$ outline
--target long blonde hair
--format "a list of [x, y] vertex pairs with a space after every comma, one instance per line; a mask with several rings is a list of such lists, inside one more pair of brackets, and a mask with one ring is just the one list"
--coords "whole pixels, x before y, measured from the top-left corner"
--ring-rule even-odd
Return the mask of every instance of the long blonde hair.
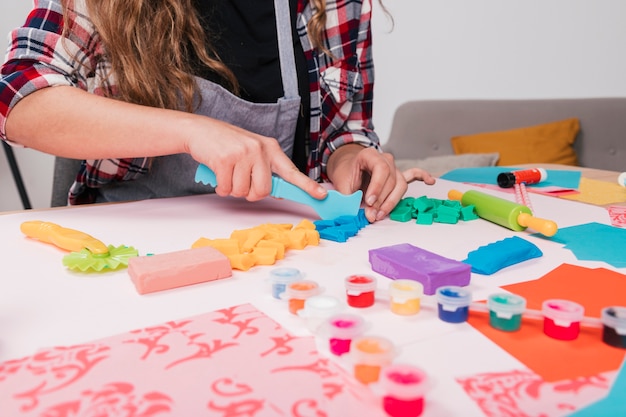
[[[238, 83], [232, 72], [219, 58], [199, 19], [191, 0], [84, 0], [91, 19], [105, 46], [107, 57], [110, 62], [118, 89], [115, 98], [128, 102], [162, 108], [193, 110], [197, 103], [196, 84], [191, 66], [191, 56], [223, 78], [231, 91], [238, 94]], [[329, 53], [324, 44], [324, 34], [326, 22], [326, 0], [310, 0], [314, 12], [307, 28], [313, 46], [325, 53]], [[64, 15], [69, 17], [73, 12], [73, 0], [62, 0]], [[65, 36], [72, 28], [65, 25]]]

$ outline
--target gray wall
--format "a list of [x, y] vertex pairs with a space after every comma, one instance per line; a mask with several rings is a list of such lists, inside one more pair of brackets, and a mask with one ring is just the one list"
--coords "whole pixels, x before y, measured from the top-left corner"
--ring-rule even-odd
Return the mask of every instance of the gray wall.
[[[386, 0], [385, 4], [395, 19], [394, 30], [374, 0], [374, 54], [376, 62], [376, 95], [374, 121], [383, 142], [389, 133], [393, 111], [402, 102], [413, 99], [478, 98], [557, 98], [626, 96], [626, 2], [622, 0], [531, 0], [517, 1], [485, 0]], [[47, 207], [50, 196], [52, 157], [30, 150], [18, 150], [18, 156], [34, 207]], [[0, 210], [19, 210], [21, 205], [4, 156], [0, 160]], [[1, 6], [0, 35], [22, 22], [32, 3], [28, 0], [13, 0], [10, 6]]]

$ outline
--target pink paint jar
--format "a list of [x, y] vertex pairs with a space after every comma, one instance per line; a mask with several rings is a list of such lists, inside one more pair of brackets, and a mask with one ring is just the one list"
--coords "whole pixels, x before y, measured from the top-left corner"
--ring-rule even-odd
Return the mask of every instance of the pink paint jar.
[[383, 368], [381, 372], [380, 383], [381, 388], [384, 392], [383, 397], [383, 407], [386, 413], [391, 417], [417, 417], [422, 414], [424, 407], [424, 397], [427, 386], [427, 376], [422, 370], [412, 365], [406, 364], [392, 364]]
[[580, 324], [584, 316], [584, 307], [577, 303], [571, 301], [558, 299], [552, 299], [543, 301], [542, 308], [542, 313], [544, 317], [544, 322], [543, 329], [545, 334], [555, 339], [564, 340], [573, 340], [578, 337], [580, 330]]
[[357, 315], [351, 314], [336, 314], [329, 317], [323, 326], [323, 331], [328, 335], [329, 341], [329, 347], [332, 354], [340, 356], [350, 351], [351, 343], [353, 339], [362, 335], [366, 329], [366, 324], [363, 318]]
[[361, 308], [369, 307], [373, 305], [375, 301], [375, 292], [377, 285], [377, 281], [375, 277], [363, 275], [352, 275], [345, 278], [345, 285], [348, 305], [352, 307]]

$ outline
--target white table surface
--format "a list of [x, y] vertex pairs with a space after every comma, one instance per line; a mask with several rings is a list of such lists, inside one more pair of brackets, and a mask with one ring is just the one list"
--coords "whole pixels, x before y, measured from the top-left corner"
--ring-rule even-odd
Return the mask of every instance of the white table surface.
[[[211, 195], [126, 203], [19, 212], [0, 216], [0, 361], [31, 355], [40, 348], [81, 343], [164, 322], [249, 302], [296, 334], [309, 335], [301, 318], [289, 314], [285, 303], [272, 298], [267, 280], [270, 269], [280, 266], [295, 267], [324, 287], [325, 293], [346, 300], [343, 280], [347, 275], [363, 273], [377, 276], [380, 290], [375, 306], [365, 309], [346, 307], [346, 311], [362, 314], [370, 325], [369, 333], [390, 338], [398, 348], [397, 361], [412, 363], [424, 369], [429, 376], [431, 384], [424, 416], [484, 416], [479, 408], [464, 392], [453, 377], [526, 368], [517, 360], [467, 324], [451, 325], [438, 320], [435, 309], [424, 305], [417, 316], [403, 317], [392, 314], [383, 293], [391, 280], [371, 271], [367, 250], [402, 243], [408, 243], [452, 259], [463, 260], [469, 252], [480, 246], [515, 235], [522, 236], [537, 245], [545, 253], [542, 257], [507, 268], [491, 276], [473, 275], [470, 287], [476, 300], [484, 299], [500, 286], [539, 278], [563, 263], [606, 268], [622, 272], [602, 262], [582, 262], [559, 244], [530, 236], [530, 231], [515, 232], [482, 219], [454, 224], [421, 225], [386, 220], [367, 226], [345, 244], [322, 240], [320, 245], [287, 252], [286, 258], [271, 266], [257, 266], [245, 272], [235, 270], [231, 278], [142, 296], [136, 292], [126, 270], [97, 274], [76, 273], [65, 268], [60, 262], [65, 252], [53, 246], [24, 237], [18, 227], [23, 221], [44, 220], [88, 233], [107, 244], [135, 246], [141, 254], [170, 252], [189, 248], [197, 238], [227, 238], [233, 230], [253, 227], [266, 223], [297, 223], [306, 218], [313, 220], [317, 218], [311, 208], [290, 202], [270, 199], [254, 203]], [[608, 213], [603, 208], [545, 196], [531, 194], [532, 203], [536, 216], [554, 220], [562, 227], [591, 222], [610, 224]], [[447, 199], [449, 189], [467, 190], [475, 187], [439, 180], [435, 186], [413, 183], [405, 196]], [[513, 200], [512, 194], [478, 188], [482, 192]]]

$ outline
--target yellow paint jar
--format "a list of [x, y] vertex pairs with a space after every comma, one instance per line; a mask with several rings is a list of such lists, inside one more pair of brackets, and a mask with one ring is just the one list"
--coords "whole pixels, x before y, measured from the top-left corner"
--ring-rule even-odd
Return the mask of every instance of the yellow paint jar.
[[417, 314], [420, 310], [420, 300], [423, 295], [423, 286], [420, 282], [408, 279], [398, 279], [391, 282], [389, 287], [390, 307], [392, 312], [399, 315], [412, 315]]

